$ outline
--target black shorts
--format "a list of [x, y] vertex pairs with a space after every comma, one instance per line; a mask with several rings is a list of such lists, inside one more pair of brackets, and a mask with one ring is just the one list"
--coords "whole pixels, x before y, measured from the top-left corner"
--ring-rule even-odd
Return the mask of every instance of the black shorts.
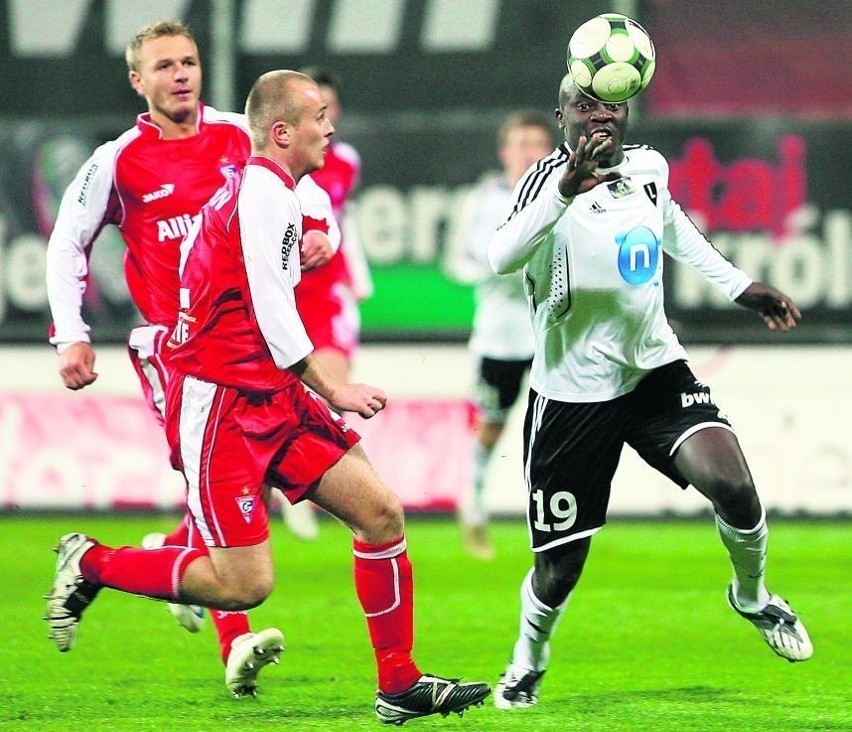
[[476, 400], [482, 421], [488, 423], [504, 423], [512, 406], [520, 395], [524, 377], [531, 367], [532, 359], [516, 360], [505, 360], [480, 357], [476, 389]]
[[550, 400], [531, 390], [524, 426], [524, 474], [529, 494], [528, 521], [533, 551], [540, 551], [593, 534], [605, 524], [612, 480], [624, 445], [629, 444], [644, 461], [685, 489], [688, 483], [676, 468], [673, 461], [677, 449], [684, 440], [702, 428], [719, 426], [732, 429], [727, 419], [713, 402], [708, 386], [698, 381], [685, 362], [679, 361], [656, 369], [642, 380], [633, 392], [609, 401], [593, 403], [569, 403]]

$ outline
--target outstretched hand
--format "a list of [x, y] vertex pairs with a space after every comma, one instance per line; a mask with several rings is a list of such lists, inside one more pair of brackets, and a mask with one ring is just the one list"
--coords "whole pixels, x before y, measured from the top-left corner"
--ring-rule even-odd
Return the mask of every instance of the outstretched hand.
[[566, 169], [558, 185], [561, 195], [568, 198], [587, 192], [602, 183], [612, 181], [622, 176], [616, 172], [611, 172], [600, 176], [597, 171], [601, 157], [606, 155], [613, 147], [613, 139], [608, 136], [594, 133], [591, 137], [580, 136], [575, 150], [571, 152]]
[[788, 331], [796, 327], [797, 322], [801, 317], [801, 312], [788, 296], [775, 288], [762, 282], [754, 282], [734, 301], [738, 304], [758, 312], [762, 317], [769, 329], [774, 330]]
[[343, 383], [329, 395], [329, 402], [332, 408], [339, 411], [349, 411], [358, 413], [362, 418], [371, 418], [385, 407], [387, 400], [387, 396], [384, 391], [376, 387], [358, 383]]

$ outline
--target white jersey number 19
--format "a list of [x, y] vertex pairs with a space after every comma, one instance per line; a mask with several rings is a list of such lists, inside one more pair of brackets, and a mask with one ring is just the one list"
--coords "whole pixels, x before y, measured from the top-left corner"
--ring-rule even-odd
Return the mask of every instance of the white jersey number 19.
[[563, 531], [569, 529], [577, 520], [577, 505], [575, 496], [567, 491], [559, 491], [550, 496], [549, 505], [545, 505], [545, 498], [542, 490], [537, 490], [532, 493], [536, 513], [534, 528], [542, 532]]

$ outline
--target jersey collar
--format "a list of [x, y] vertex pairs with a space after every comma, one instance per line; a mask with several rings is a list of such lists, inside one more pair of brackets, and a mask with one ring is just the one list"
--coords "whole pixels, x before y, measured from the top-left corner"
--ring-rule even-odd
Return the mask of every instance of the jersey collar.
[[251, 155], [247, 160], [246, 165], [256, 165], [265, 168], [280, 178], [289, 189], [294, 189], [296, 185], [296, 181], [289, 172], [284, 169], [280, 164], [270, 158], [259, 155]]
[[[149, 112], [145, 112], [138, 115], [136, 119], [136, 126], [144, 136], [157, 139], [162, 139], [162, 129], [152, 120]], [[205, 125], [205, 104], [199, 100], [198, 107], [196, 134], [200, 133]]]

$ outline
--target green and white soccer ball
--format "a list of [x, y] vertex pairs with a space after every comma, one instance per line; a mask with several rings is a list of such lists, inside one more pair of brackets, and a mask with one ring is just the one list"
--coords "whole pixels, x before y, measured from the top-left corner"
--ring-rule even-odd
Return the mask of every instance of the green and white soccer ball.
[[603, 102], [617, 103], [625, 101], [647, 87], [653, 76], [655, 68], [655, 49], [649, 34], [640, 24], [628, 17], [617, 13], [607, 13], [595, 17], [578, 27], [569, 41], [567, 56], [568, 69], [575, 83], [586, 95]]

